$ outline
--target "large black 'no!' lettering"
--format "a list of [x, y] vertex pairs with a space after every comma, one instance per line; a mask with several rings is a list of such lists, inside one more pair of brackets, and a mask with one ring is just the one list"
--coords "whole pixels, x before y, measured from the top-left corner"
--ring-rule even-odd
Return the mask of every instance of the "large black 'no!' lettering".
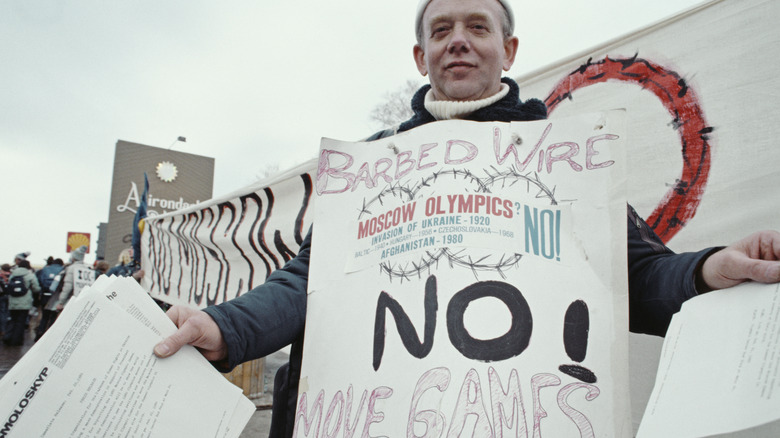
[[[504, 360], [521, 354], [529, 345], [533, 323], [530, 308], [520, 291], [512, 285], [497, 281], [485, 281], [470, 285], [455, 294], [450, 301], [447, 311], [447, 327], [450, 340], [455, 348], [467, 358], [488, 362]], [[401, 341], [409, 353], [416, 358], [422, 358], [428, 355], [432, 349], [436, 323], [436, 314], [438, 309], [436, 276], [429, 276], [426, 282], [424, 299], [425, 313], [424, 338], [422, 343], [413, 324], [399, 303], [385, 292], [381, 293], [378, 299], [375, 319], [373, 361], [374, 370], [378, 370], [383, 356], [386, 332], [385, 328], [386, 310], [392, 312]], [[493, 297], [502, 301], [511, 313], [512, 321], [510, 328], [504, 335], [493, 339], [483, 340], [472, 337], [464, 325], [464, 313], [471, 302], [486, 297]]]

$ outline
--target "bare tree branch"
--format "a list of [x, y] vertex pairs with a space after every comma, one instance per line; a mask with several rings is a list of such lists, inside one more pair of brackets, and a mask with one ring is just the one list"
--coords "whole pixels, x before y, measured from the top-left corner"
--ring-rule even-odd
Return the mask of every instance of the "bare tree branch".
[[374, 108], [369, 115], [369, 119], [377, 124], [380, 129], [396, 125], [412, 117], [413, 113], [411, 109], [411, 98], [420, 86], [419, 82], [412, 80], [407, 80], [406, 83], [397, 90], [393, 92], [389, 92], [384, 94], [385, 101]]

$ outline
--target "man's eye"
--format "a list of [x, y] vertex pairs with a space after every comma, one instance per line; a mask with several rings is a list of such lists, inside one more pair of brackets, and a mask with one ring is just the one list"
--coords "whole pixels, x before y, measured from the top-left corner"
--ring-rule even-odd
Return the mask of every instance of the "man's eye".
[[433, 35], [439, 35], [448, 31], [449, 28], [445, 26], [438, 26], [440, 27], [435, 27], [432, 32]]

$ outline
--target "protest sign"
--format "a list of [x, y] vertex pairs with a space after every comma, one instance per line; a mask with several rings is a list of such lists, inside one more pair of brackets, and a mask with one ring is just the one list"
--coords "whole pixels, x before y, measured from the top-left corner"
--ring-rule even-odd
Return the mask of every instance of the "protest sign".
[[590, 114], [552, 122], [485, 123], [450, 121], [430, 124], [390, 138], [370, 143], [349, 143], [323, 139], [315, 183], [316, 201], [303, 365], [295, 424], [295, 436], [334, 436], [355, 433], [366, 436], [624, 436], [631, 434], [627, 378], [627, 298], [622, 111]]

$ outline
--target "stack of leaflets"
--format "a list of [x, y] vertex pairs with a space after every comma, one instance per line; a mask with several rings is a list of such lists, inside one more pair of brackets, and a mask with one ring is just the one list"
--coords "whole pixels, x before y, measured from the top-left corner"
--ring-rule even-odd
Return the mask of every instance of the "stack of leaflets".
[[673, 318], [666, 335], [654, 388], [636, 437], [696, 437], [717, 435], [756, 437], [780, 436], [780, 284], [744, 283], [733, 288], [707, 293], [687, 301]]
[[169, 358], [159, 359], [153, 353], [153, 346], [176, 330], [175, 326], [134, 279], [102, 276], [70, 302], [49, 330], [0, 381], [0, 436], [15, 437], [111, 436], [132, 437], [179, 436], [238, 437], [255, 410], [254, 404], [243, 395], [241, 389], [229, 383], [194, 347], [188, 346]]

